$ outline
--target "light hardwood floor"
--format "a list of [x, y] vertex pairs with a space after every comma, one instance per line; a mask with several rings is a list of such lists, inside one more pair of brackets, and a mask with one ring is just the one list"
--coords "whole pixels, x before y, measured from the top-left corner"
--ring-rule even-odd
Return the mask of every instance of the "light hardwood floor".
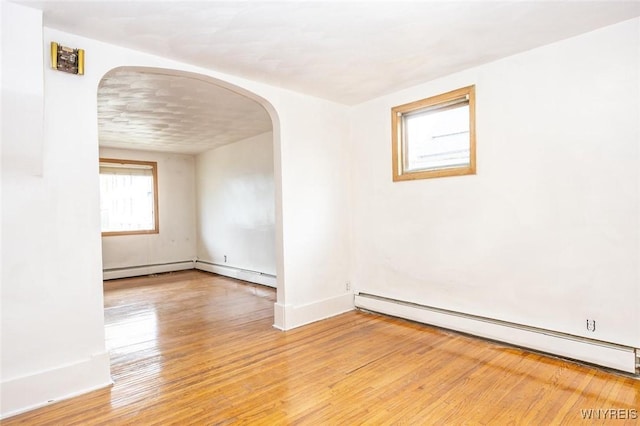
[[[347, 425], [358, 424], [470, 424], [507, 425], [602, 424], [604, 416], [628, 417], [604, 422], [617, 425], [639, 424], [639, 419], [631, 419], [640, 407], [640, 380], [629, 377], [381, 315], [355, 311], [283, 333], [272, 327], [275, 290], [197, 271], [190, 271], [154, 276], [105, 282], [105, 312], [107, 347], [111, 354], [113, 386], [8, 419], [1, 424], [68, 425], [271, 424]], [[590, 413], [602, 420], [582, 420]]]

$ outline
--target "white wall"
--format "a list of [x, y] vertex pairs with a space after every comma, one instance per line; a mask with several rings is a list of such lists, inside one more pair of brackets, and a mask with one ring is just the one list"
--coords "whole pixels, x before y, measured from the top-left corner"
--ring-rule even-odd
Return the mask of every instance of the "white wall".
[[2, 341], [0, 389], [0, 416], [5, 416], [55, 399], [109, 384], [109, 358], [105, 351], [99, 225], [95, 208], [98, 204], [96, 112], [66, 100], [69, 90], [95, 94], [95, 87], [89, 80], [45, 69], [41, 12], [7, 2], [2, 2], [2, 207]]
[[349, 108], [324, 101], [311, 102], [311, 98], [303, 95], [291, 94], [287, 101], [286, 115], [281, 109], [282, 167], [284, 263], [286, 300], [281, 299], [279, 292], [276, 307], [276, 325], [282, 320], [286, 328], [319, 319], [328, 315], [353, 308], [353, 293], [346, 290], [346, 284], [350, 279], [350, 215], [351, 201], [350, 170], [352, 166], [349, 145]]
[[196, 158], [197, 224], [198, 235], [197, 254], [198, 260], [272, 275], [276, 275], [275, 210], [273, 144], [273, 132], [268, 132], [263, 134], [231, 144], [200, 154]]
[[[192, 261], [196, 256], [195, 183], [195, 157], [190, 155], [106, 148], [100, 148], [100, 157], [130, 160], [151, 161], [157, 162], [159, 215], [159, 234], [152, 234], [102, 237], [103, 268], [107, 270], [117, 268], [124, 268]], [[146, 268], [129, 268], [126, 275], [145, 274]]]
[[[354, 283], [359, 291], [631, 346], [640, 347], [640, 173], [640, 21], [635, 19], [398, 92], [357, 106], [353, 111], [353, 256]], [[478, 175], [392, 183], [390, 136], [390, 108], [471, 84], [476, 84]], [[596, 319], [598, 327], [595, 333], [586, 330], [586, 318]]]

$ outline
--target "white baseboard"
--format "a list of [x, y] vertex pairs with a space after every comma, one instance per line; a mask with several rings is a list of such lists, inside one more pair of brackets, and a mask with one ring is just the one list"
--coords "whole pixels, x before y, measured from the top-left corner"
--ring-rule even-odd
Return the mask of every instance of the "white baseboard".
[[179, 262], [173, 262], [161, 264], [147, 265], [136, 266], [120, 268], [108, 269], [103, 270], [103, 279], [106, 280], [125, 278], [154, 274], [194, 269], [194, 261], [181, 261]]
[[285, 319], [285, 313], [287, 309], [290, 309], [290, 305], [284, 305], [276, 302], [274, 305], [274, 322], [273, 327], [277, 329], [282, 331], [286, 330]]
[[276, 278], [274, 275], [267, 274], [259, 272], [251, 271], [233, 267], [216, 264], [209, 262], [199, 260], [194, 263], [196, 269], [214, 273], [225, 276], [245, 281], [263, 285], [275, 288], [277, 287]]
[[109, 354], [105, 352], [94, 356], [89, 359], [26, 376], [8, 380], [0, 383], [0, 420], [53, 403], [95, 390], [109, 386], [113, 384], [110, 374], [110, 365]]
[[614, 369], [636, 374], [636, 357], [634, 348], [598, 341], [546, 330], [482, 318], [409, 303], [372, 295], [360, 294], [355, 296], [355, 306], [359, 308], [466, 333], [514, 345]]
[[274, 327], [281, 330], [288, 330], [344, 313], [354, 309], [354, 295], [351, 293], [346, 293], [338, 296], [298, 306], [289, 304], [274, 303]]

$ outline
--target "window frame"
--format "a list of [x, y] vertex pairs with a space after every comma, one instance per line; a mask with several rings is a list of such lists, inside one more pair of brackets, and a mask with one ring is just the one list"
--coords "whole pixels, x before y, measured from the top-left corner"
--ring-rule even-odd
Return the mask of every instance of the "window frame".
[[121, 165], [137, 165], [150, 166], [153, 182], [154, 200], [153, 204], [154, 214], [154, 228], [147, 230], [119, 231], [107, 231], [105, 232], [101, 231], [102, 237], [109, 236], [142, 235], [159, 234], [158, 184], [157, 173], [157, 162], [149, 161], [131, 160], [108, 158], [99, 158], [99, 175], [100, 173], [100, 166], [104, 163], [109, 163]]
[[[392, 119], [392, 160], [393, 182], [401, 181], [476, 174], [476, 142], [475, 119], [475, 84], [448, 92], [405, 104], [393, 107], [391, 111]], [[426, 109], [436, 108], [440, 104], [445, 104], [468, 96], [469, 112], [469, 164], [464, 166], [411, 170], [405, 170], [405, 161], [406, 149], [403, 134], [403, 115]]]

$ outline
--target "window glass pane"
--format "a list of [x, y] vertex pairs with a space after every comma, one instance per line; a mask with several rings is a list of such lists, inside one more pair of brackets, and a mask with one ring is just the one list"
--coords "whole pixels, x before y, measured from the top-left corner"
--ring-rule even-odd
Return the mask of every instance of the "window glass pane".
[[391, 109], [392, 126], [392, 169], [394, 181], [425, 179], [476, 174], [475, 86], [469, 86], [427, 98], [396, 106]]
[[405, 147], [404, 170], [409, 171], [432, 169], [439, 169], [466, 166], [470, 165], [470, 152], [469, 107], [468, 103], [461, 103], [452, 107], [426, 111], [428, 112], [403, 115], [404, 142]]
[[102, 232], [150, 231], [155, 229], [154, 194], [154, 185], [152, 171], [148, 166], [146, 170], [139, 167], [134, 167], [130, 169], [120, 166], [116, 168], [107, 166], [101, 169], [100, 173], [101, 207], [101, 218]]

